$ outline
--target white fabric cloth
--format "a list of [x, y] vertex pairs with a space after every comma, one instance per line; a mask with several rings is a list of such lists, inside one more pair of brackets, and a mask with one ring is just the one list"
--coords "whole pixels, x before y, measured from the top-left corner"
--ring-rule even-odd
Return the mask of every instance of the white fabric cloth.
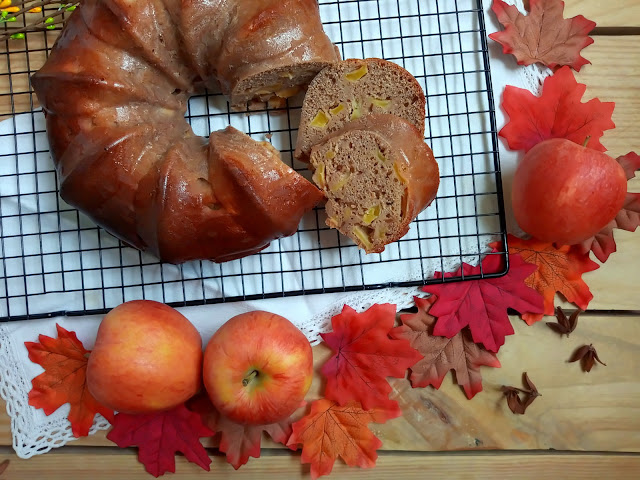
[[[55, 337], [55, 323], [76, 332], [87, 349], [92, 346], [101, 316], [65, 317], [0, 324], [0, 395], [5, 399], [11, 422], [14, 449], [19, 457], [26, 458], [60, 447], [74, 439], [67, 418], [68, 404], [48, 417], [28, 405], [28, 393], [31, 388], [31, 379], [42, 372], [42, 368], [28, 360], [24, 341], [37, 341], [38, 333]], [[307, 336], [312, 343], [319, 342], [319, 333], [330, 330], [330, 319], [347, 304], [361, 311], [376, 303], [394, 303], [401, 309], [412, 305], [412, 296], [421, 294], [419, 287], [362, 291], [361, 292], [313, 295], [180, 308], [199, 330], [205, 344], [216, 329], [226, 320], [241, 312], [259, 309], [278, 313], [292, 320]], [[500, 46], [488, 39], [491, 58], [492, 79], [496, 102], [496, 113], [498, 129], [504, 124], [504, 115], [499, 106], [502, 91], [507, 84], [519, 86], [538, 93], [541, 81], [548, 72], [537, 67], [519, 68], [511, 57], [502, 55]], [[459, 256], [446, 264], [438, 261], [417, 263], [391, 271], [382, 263], [370, 278], [386, 281], [418, 279], [427, 271], [430, 276], [436, 270], [454, 271], [459, 265]], [[333, 3], [325, 5], [320, 1], [323, 20], [331, 22], [337, 14], [341, 21], [352, 15], [358, 18], [377, 18], [380, 13], [367, 17], [367, 11], [353, 12], [354, 2], [348, 3], [338, 12], [331, 10]], [[383, 52], [366, 51], [364, 42], [346, 43], [345, 57], [381, 56], [384, 52], [387, 59], [390, 46]], [[501, 141], [500, 154], [504, 179], [510, 178], [517, 161], [516, 154], [506, 150]], [[487, 34], [499, 29], [493, 15], [488, 13], [491, 1], [486, 0], [484, 8]], [[45, 296], [43, 308], [53, 311], [66, 308], [66, 304], [55, 305], [56, 301], [64, 302], [75, 301], [66, 297], [61, 301]], [[225, 126], [213, 124], [205, 127], [196, 121], [193, 126], [196, 133], [202, 134]], [[329, 24], [328, 34], [335, 41], [338, 34], [345, 43], [350, 41], [347, 33], [332, 31], [336, 24]], [[110, 424], [98, 416], [90, 433], [108, 428]], [[461, 16], [451, 18], [455, 25], [451, 30], [445, 30], [446, 25], [440, 25], [441, 31], [453, 31], [463, 30]], [[15, 123], [2, 122], [0, 132], [10, 131]], [[516, 230], [506, 201], [509, 230]], [[458, 9], [463, 11], [462, 4], [475, 5], [475, 1], [457, 0]], [[510, 193], [508, 180], [505, 184], [505, 199]], [[294, 289], [300, 285], [287, 284], [285, 288]], [[250, 128], [256, 130], [255, 121], [252, 117]], [[517, 5], [522, 9], [522, 1], [511, 0]], [[460, 245], [462, 255], [466, 252], [466, 245]], [[360, 261], [360, 253], [354, 253], [356, 262]], [[489, 238], [479, 247], [486, 249]], [[381, 24], [377, 37], [383, 36]], [[437, 16], [445, 21], [450, 15]], [[402, 4], [393, 0], [389, 6]], [[237, 125], [246, 131], [247, 124]], [[418, 5], [413, 1], [407, 0], [407, 4]], [[366, 29], [361, 32], [365, 40]], [[350, 261], [343, 256], [341, 261]], [[195, 103], [192, 110], [199, 108]], [[227, 291], [226, 296], [234, 294]], [[403, 56], [409, 54], [403, 50]]]

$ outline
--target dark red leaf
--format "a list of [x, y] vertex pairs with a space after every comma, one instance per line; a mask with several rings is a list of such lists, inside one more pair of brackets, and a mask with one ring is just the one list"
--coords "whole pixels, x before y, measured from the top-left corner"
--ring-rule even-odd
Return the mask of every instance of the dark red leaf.
[[116, 414], [113, 424], [113, 428], [106, 437], [122, 448], [138, 446], [138, 459], [150, 474], [157, 477], [167, 472], [175, 472], [175, 453], [182, 452], [189, 461], [198, 465], [209, 472], [211, 461], [199, 440], [202, 437], [212, 436], [214, 432], [203, 425], [200, 415], [187, 409], [184, 404], [168, 411], [134, 415], [121, 413]]
[[[495, 352], [504, 344], [505, 336], [515, 333], [507, 315], [507, 308], [513, 308], [520, 312], [543, 313], [543, 300], [541, 295], [526, 285], [524, 280], [536, 270], [536, 266], [526, 263], [518, 255], [510, 255], [510, 268], [508, 274], [502, 277], [425, 286], [424, 291], [437, 295], [437, 299], [429, 312], [438, 319], [433, 331], [434, 335], [452, 337], [468, 324], [474, 342], [483, 344], [487, 350]], [[463, 273], [465, 277], [475, 274], [497, 272], [501, 270], [501, 256], [489, 254], [484, 259], [481, 266], [474, 267], [464, 263], [462, 268], [453, 274], [444, 274], [445, 278]], [[442, 278], [443, 274], [436, 272], [436, 278]]]

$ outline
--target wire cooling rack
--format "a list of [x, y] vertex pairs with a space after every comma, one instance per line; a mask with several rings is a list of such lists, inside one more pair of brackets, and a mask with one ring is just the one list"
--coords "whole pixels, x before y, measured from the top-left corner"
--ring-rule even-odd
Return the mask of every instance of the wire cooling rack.
[[[49, 154], [43, 115], [29, 84], [29, 77], [42, 65], [59, 31], [46, 29], [0, 45], [0, 113], [7, 119], [0, 124], [0, 257], [0, 319], [12, 320], [103, 312], [123, 302], [144, 297], [177, 306], [325, 292], [346, 291], [435, 282], [434, 271], [455, 272], [462, 262], [478, 264], [493, 240], [506, 246], [496, 128], [482, 0], [320, 0], [320, 11], [327, 34], [340, 48], [343, 58], [381, 57], [402, 65], [418, 79], [427, 96], [426, 141], [431, 145], [441, 169], [441, 184], [437, 199], [412, 223], [410, 233], [380, 254], [364, 255], [350, 240], [325, 226], [324, 210], [320, 207], [304, 217], [296, 234], [276, 242], [259, 254], [221, 265], [202, 260], [178, 266], [159, 263], [154, 257], [125, 246], [59, 198], [54, 168]], [[196, 134], [203, 135], [231, 124], [259, 140], [269, 139], [282, 153], [282, 159], [301, 172], [306, 169], [292, 160], [301, 102], [294, 100], [284, 109], [231, 112], [224, 97], [213, 92], [191, 98], [187, 116]], [[506, 251], [498, 251], [504, 258], [504, 271], [484, 272], [472, 278], [502, 275], [507, 269]], [[52, 15], [52, 6], [46, 6], [40, 16]], [[34, 12], [15, 19], [33, 21]], [[456, 274], [446, 281], [464, 280]], [[59, 92], [70, 97], [74, 92]]]

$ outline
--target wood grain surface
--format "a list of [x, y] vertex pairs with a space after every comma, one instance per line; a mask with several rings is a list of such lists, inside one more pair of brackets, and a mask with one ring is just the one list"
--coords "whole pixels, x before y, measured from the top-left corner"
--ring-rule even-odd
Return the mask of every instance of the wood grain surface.
[[613, 0], [609, 1], [595, 0], [564, 0], [565, 6], [564, 16], [567, 18], [578, 15], [582, 15], [591, 20], [596, 22], [598, 28], [627, 27], [625, 28], [640, 27], [640, 2], [637, 0]]
[[[499, 479], [538, 480], [575, 480], [594, 479], [637, 480], [640, 467], [640, 456], [631, 455], [575, 454], [542, 454], [534, 452], [527, 454], [492, 453], [482, 454], [442, 454], [428, 455], [405, 452], [401, 454], [381, 452], [375, 468], [371, 470], [349, 468], [337, 461], [329, 478], [335, 480], [365, 479], [369, 480], [408, 479]], [[152, 478], [129, 452], [112, 448], [96, 449], [80, 449], [66, 446], [63, 451], [52, 452], [27, 460], [17, 459], [14, 454], [0, 452], [0, 461], [6, 458], [11, 461], [2, 479], [57, 480], [148, 480]], [[246, 465], [236, 471], [220, 457], [214, 457], [209, 473], [179, 457], [176, 458], [176, 474], [167, 474], [166, 478], [181, 480], [198, 478], [244, 480], [266, 479], [289, 480], [295, 478], [310, 478], [308, 465], [300, 465], [299, 456], [291, 453], [271, 454], [264, 451], [260, 459], [253, 459]]]

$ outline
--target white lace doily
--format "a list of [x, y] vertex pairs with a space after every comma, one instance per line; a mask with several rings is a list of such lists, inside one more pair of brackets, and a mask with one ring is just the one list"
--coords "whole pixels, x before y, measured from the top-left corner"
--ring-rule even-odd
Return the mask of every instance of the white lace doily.
[[[62, 446], [74, 439], [67, 417], [69, 407], [65, 405], [48, 417], [40, 410], [28, 406], [28, 393], [31, 388], [31, 379], [43, 371], [40, 366], [29, 362], [24, 341], [37, 341], [38, 333], [55, 337], [55, 324], [58, 323], [66, 329], [75, 331], [88, 349], [92, 347], [100, 318], [95, 316], [78, 318], [61, 318], [0, 324], [0, 394], [6, 403], [11, 422], [14, 449], [19, 457], [28, 458]], [[278, 313], [292, 320], [305, 334], [313, 344], [319, 342], [319, 334], [329, 330], [331, 317], [341, 311], [343, 305], [348, 304], [360, 312], [375, 303], [394, 303], [401, 309], [413, 305], [413, 295], [422, 295], [419, 287], [376, 290], [353, 293], [330, 294], [252, 301], [180, 309], [197, 327], [206, 343], [211, 335], [224, 321], [241, 312], [260, 309]], [[515, 61], [509, 56], [502, 55], [500, 45], [490, 41], [490, 49], [493, 89], [500, 93], [507, 84], [525, 88], [535, 93], [539, 93], [542, 80], [549, 74], [548, 70], [534, 66], [526, 68], [518, 67]], [[517, 162], [517, 154], [506, 150], [501, 142], [500, 147], [501, 166], [505, 187], [505, 199], [510, 195], [509, 180]], [[109, 428], [108, 422], [99, 415], [90, 430], [90, 434]], [[485, 14], [487, 34], [499, 29], [493, 14]], [[509, 202], [505, 202], [509, 231], [518, 231], [509, 210]], [[503, 111], [498, 107], [496, 111], [497, 125], [504, 125], [505, 121]], [[445, 264], [445, 271], [454, 271], [458, 264]], [[523, 10], [521, 0], [509, 1]], [[485, 13], [489, 11], [491, 1], [486, 1]], [[498, 92], [497, 99], [498, 105], [501, 97]]]

